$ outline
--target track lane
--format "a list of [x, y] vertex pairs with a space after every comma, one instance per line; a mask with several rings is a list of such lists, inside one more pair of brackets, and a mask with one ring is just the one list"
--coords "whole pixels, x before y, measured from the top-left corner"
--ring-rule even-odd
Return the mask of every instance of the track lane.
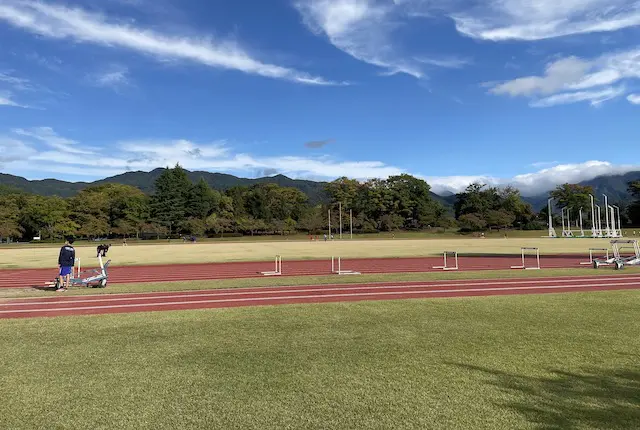
[[409, 285], [349, 285], [296, 287], [261, 289], [257, 291], [247, 291], [243, 289], [229, 290], [213, 290], [205, 292], [163, 293], [147, 293], [135, 295], [119, 295], [115, 298], [108, 295], [63, 297], [44, 300], [40, 298], [16, 300], [0, 304], [0, 318], [18, 318], [134, 312], [219, 308], [306, 303], [318, 303], [352, 301], [484, 296], [512, 294], [530, 294], [617, 290], [624, 289], [640, 289], [640, 279], [636, 277], [617, 277], [613, 279], [588, 279], [575, 278], [571, 281], [556, 282], [552, 279], [530, 281], [521, 280], [514, 282], [495, 280], [487, 281], [447, 283], [443, 282], [429, 283], [417, 283]]
[[[274, 262], [232, 262], [228, 263], [195, 264], [160, 266], [114, 266], [109, 268], [109, 283], [113, 284], [208, 280], [254, 278], [263, 276], [259, 273], [274, 270]], [[365, 274], [442, 272], [432, 267], [442, 265], [442, 258], [426, 257], [418, 258], [343, 259], [342, 266], [344, 270], [354, 270]], [[18, 269], [0, 270], [0, 288], [21, 288], [42, 285], [53, 280], [57, 274], [57, 269]], [[521, 263], [521, 257], [459, 257], [459, 271], [507, 270]], [[314, 276], [331, 275], [331, 260], [291, 261], [283, 260], [282, 276]], [[577, 256], [542, 256], [540, 261], [543, 268], [589, 267], [579, 264], [585, 257]], [[96, 268], [88, 267], [83, 270], [91, 270]]]

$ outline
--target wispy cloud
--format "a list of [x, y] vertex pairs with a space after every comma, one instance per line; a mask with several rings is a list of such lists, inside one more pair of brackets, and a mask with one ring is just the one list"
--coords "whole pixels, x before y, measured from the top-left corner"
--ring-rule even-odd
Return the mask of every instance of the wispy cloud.
[[15, 140], [22, 137], [21, 142], [33, 151], [12, 165], [12, 169], [31, 170], [36, 169], [43, 173], [84, 172], [85, 176], [102, 177], [106, 174], [117, 174], [132, 170], [141, 170], [146, 171], [179, 163], [187, 169], [225, 172], [246, 175], [250, 175], [256, 172], [277, 172], [294, 177], [334, 178], [348, 176], [363, 179], [385, 177], [402, 173], [402, 170], [379, 161], [352, 161], [336, 160], [330, 157], [262, 156], [235, 152], [226, 141], [216, 141], [205, 143], [198, 143], [183, 139], [173, 140], [135, 140], [115, 142], [106, 149], [60, 136], [52, 129], [47, 126], [28, 130], [16, 129], [12, 131], [13, 135], [5, 138]]
[[560, 163], [558, 161], [554, 161], [546, 162], [542, 161], [544, 162], [536, 162], [531, 164], [531, 167], [538, 168], [539, 168], [556, 165]]
[[309, 29], [315, 33], [326, 36], [330, 43], [347, 54], [361, 61], [383, 68], [387, 75], [402, 73], [420, 78], [424, 76], [420, 62], [403, 53], [401, 47], [393, 42], [393, 33], [398, 27], [402, 17], [402, 10], [398, 4], [382, 3], [375, 0], [296, 0], [295, 5]]
[[96, 86], [110, 88], [117, 91], [126, 86], [132, 85], [131, 79], [129, 75], [129, 70], [126, 66], [115, 64], [113, 64], [98, 72], [91, 74], [87, 77], [90, 83]]
[[489, 175], [442, 177], [428, 177], [424, 178], [432, 185], [433, 191], [437, 193], [448, 192], [459, 193], [472, 183], [477, 182], [500, 187], [509, 185], [518, 188], [524, 196], [532, 196], [547, 192], [564, 183], [577, 183], [589, 180], [599, 176], [606, 175], [622, 174], [632, 171], [640, 170], [640, 165], [615, 165], [609, 162], [595, 160], [572, 164], [563, 164], [533, 172], [519, 175], [509, 178], [500, 178]]
[[631, 103], [636, 105], [640, 105], [640, 94], [632, 94], [627, 97], [627, 100]]
[[26, 159], [37, 154], [37, 151], [19, 140], [12, 138], [0, 136], [0, 166], [4, 167], [6, 163], [9, 163]]
[[[594, 59], [583, 59], [575, 57], [569, 57], [560, 59], [547, 65], [543, 76], [527, 76], [505, 82], [489, 84], [491, 93], [497, 95], [533, 97], [531, 105], [537, 107], [545, 107], [554, 105], [587, 101], [594, 105], [625, 95], [625, 81], [640, 79], [640, 49], [635, 49], [610, 53]], [[541, 99], [535, 99], [540, 96], [547, 96]]]
[[161, 59], [187, 60], [211, 67], [238, 71], [249, 74], [313, 85], [334, 85], [337, 83], [289, 68], [263, 62], [251, 56], [233, 40], [214, 41], [209, 37], [194, 38], [165, 34], [150, 30], [136, 27], [128, 21], [110, 19], [103, 15], [88, 12], [82, 9], [27, 0], [5, 0], [0, 6], [0, 19], [18, 28], [52, 39], [68, 39], [80, 43], [94, 44], [105, 47], [126, 49]]
[[470, 37], [492, 41], [515, 40], [523, 40], [532, 41], [586, 33], [610, 32], [640, 25], [640, 4], [634, 0], [538, 0], [534, 1], [522, 0], [490, 0], [476, 3], [477, 7], [459, 9], [451, 14], [459, 32]]
[[34, 139], [46, 145], [51, 148], [59, 151], [62, 153], [76, 155], [83, 154], [87, 155], [95, 153], [95, 148], [91, 148], [83, 147], [79, 142], [59, 136], [51, 127], [37, 127], [30, 129], [16, 129], [12, 130], [14, 134]]
[[428, 65], [444, 68], [455, 69], [459, 69], [468, 66], [473, 62], [469, 59], [456, 57], [436, 57], [432, 58], [426, 57], [419, 57], [415, 57], [416, 61]]
[[28, 106], [20, 104], [17, 102], [13, 100], [12, 95], [11, 93], [6, 92], [4, 93], [0, 93], [0, 106], [8, 106], [13, 107], [28, 108]]

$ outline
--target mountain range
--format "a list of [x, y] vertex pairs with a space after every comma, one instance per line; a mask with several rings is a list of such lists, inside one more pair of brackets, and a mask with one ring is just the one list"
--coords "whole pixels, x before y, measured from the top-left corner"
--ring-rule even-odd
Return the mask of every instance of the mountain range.
[[[71, 197], [86, 187], [108, 183], [115, 183], [134, 186], [149, 194], [153, 193], [155, 182], [164, 169], [158, 168], [149, 172], [137, 171], [122, 174], [92, 182], [71, 182], [54, 179], [32, 180], [17, 176], [0, 173], [0, 186], [5, 186], [29, 193], [50, 196]], [[261, 183], [273, 183], [285, 187], [294, 187], [305, 193], [313, 204], [324, 202], [327, 198], [324, 188], [327, 183], [307, 180], [292, 179], [283, 175], [270, 176], [253, 179], [236, 177], [228, 174], [199, 171], [187, 171], [190, 180], [196, 182], [202, 177], [212, 188], [223, 191], [235, 186], [249, 186]], [[596, 198], [600, 200], [603, 193], [609, 197], [610, 202], [618, 203], [628, 201], [631, 197], [627, 191], [628, 182], [640, 180], [640, 170], [620, 175], [608, 175], [581, 182], [580, 185], [587, 185], [593, 187]], [[547, 206], [548, 192], [533, 196], [526, 196], [522, 199], [531, 204], [536, 212]], [[439, 195], [431, 192], [433, 198], [450, 209], [456, 199], [455, 194]]]

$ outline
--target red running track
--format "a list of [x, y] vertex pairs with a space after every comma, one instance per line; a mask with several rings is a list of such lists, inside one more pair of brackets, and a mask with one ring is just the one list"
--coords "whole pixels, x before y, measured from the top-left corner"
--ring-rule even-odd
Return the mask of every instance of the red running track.
[[[224, 279], [260, 277], [259, 272], [274, 271], [275, 262], [245, 262], [143, 266], [120, 266], [114, 261], [109, 269], [109, 283], [117, 284], [130, 283]], [[443, 257], [426, 257], [418, 258], [342, 259], [342, 270], [354, 270], [364, 274], [432, 272], [441, 270], [432, 267], [443, 265]], [[51, 269], [20, 269], [0, 270], [0, 288], [18, 288], [41, 286], [57, 277], [57, 268]], [[459, 271], [480, 270], [504, 270], [521, 264], [521, 256], [505, 257], [471, 257], [461, 256], [459, 260]], [[282, 260], [282, 276], [331, 275], [331, 260], [290, 261]], [[589, 256], [541, 256], [541, 268], [550, 268], [589, 267], [579, 265]], [[534, 264], [534, 258], [527, 256], [527, 265]]]
[[85, 296], [68, 296], [63, 293], [54, 297], [11, 300], [0, 302], [0, 318], [22, 318], [160, 311], [204, 309], [310, 303], [344, 302], [378, 300], [413, 299], [523, 294], [557, 293], [635, 289], [640, 289], [640, 276], [626, 275], [612, 276], [493, 280], [444, 281], [417, 283], [303, 286], [263, 288], [232, 289], [126, 294], [100, 294]]

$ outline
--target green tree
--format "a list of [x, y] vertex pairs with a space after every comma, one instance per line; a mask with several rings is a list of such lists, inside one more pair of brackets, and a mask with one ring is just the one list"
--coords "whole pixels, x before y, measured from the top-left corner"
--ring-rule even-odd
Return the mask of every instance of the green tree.
[[171, 232], [174, 227], [180, 229], [181, 224], [185, 220], [186, 208], [192, 184], [183, 168], [178, 164], [172, 169], [166, 168], [155, 182], [155, 192], [151, 200], [152, 217], [156, 222], [168, 226]]
[[0, 241], [7, 238], [16, 239], [20, 237], [24, 232], [24, 228], [21, 226], [19, 221], [20, 217], [20, 209], [17, 202], [17, 197], [14, 195], [6, 193], [8, 194], [0, 194]]
[[204, 220], [218, 208], [221, 196], [219, 192], [212, 189], [202, 177], [196, 184], [192, 186], [188, 194], [186, 214], [187, 217], [192, 217]]
[[584, 186], [576, 184], [570, 184], [566, 183], [556, 187], [553, 191], [550, 192], [550, 197], [555, 200], [556, 207], [560, 209], [568, 206], [575, 215], [579, 210], [581, 207], [586, 212], [590, 214], [591, 203], [589, 194], [593, 195], [595, 190], [590, 186]]

